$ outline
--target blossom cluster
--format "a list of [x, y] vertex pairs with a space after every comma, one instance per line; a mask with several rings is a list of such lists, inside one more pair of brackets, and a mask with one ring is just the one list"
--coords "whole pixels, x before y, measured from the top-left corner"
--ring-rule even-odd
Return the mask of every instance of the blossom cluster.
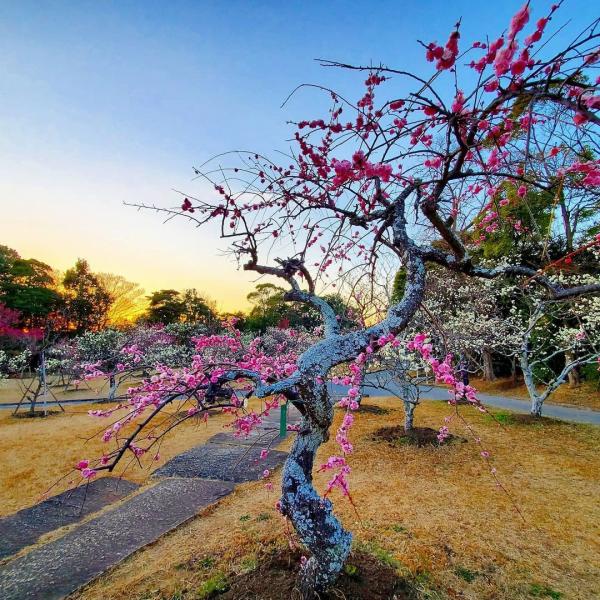
[[[333, 268], [342, 273], [346, 264], [368, 263], [378, 247], [390, 244], [392, 235], [388, 209], [405, 188], [419, 183], [420, 200], [414, 207], [434, 205], [444, 219], [457, 223], [477, 213], [473, 240], [480, 243], [506, 226], [517, 236], [528, 235], [534, 226], [515, 213], [530, 201], [529, 196], [557, 185], [596, 188], [599, 182], [597, 162], [582, 160], [552, 133], [551, 123], [558, 120], [549, 107], [556, 104], [577, 128], [578, 146], [585, 146], [600, 107], [593, 70], [600, 54], [577, 41], [558, 58], [543, 59], [542, 42], [557, 6], [527, 29], [531, 19], [531, 7], [526, 3], [512, 18], [504, 34], [487, 43], [477, 41], [466, 47], [464, 54], [476, 54], [469, 66], [482, 75], [477, 86], [470, 90], [458, 80], [460, 30], [456, 26], [444, 44], [431, 43], [426, 46], [426, 57], [441, 75], [453, 72], [452, 91], [434, 89], [434, 78], [415, 93], [381, 100], [382, 91], [399, 79], [399, 73], [385, 67], [365, 69], [364, 92], [354, 101], [347, 101], [330, 91], [332, 103], [328, 116], [296, 122], [290, 161], [279, 165], [256, 153], [236, 153], [242, 163], [229, 169], [217, 168], [204, 175], [214, 184], [215, 200], [199, 202], [186, 198], [181, 210], [201, 215], [198, 220], [221, 218], [225, 229], [241, 239], [235, 251], [241, 258], [264, 240], [280, 248], [287, 240], [309, 252], [320, 279], [331, 280]], [[531, 100], [552, 89], [552, 102]], [[552, 143], [541, 141], [546, 123]], [[235, 182], [246, 176], [248, 182], [236, 189]], [[567, 81], [555, 91], [554, 80]], [[441, 202], [441, 192], [452, 202]], [[235, 173], [228, 185], [228, 171]], [[550, 162], [560, 158], [563, 164]]]
[[[93, 466], [88, 462], [85, 467], [77, 466], [83, 477], [89, 478], [95, 475], [99, 467], [107, 467], [126, 450], [139, 459], [158, 443], [164, 433], [155, 429], [142, 437], [131, 439], [125, 432], [154, 412], [158, 412], [171, 402], [178, 402], [178, 414], [166, 420], [166, 431], [178, 422], [202, 414], [204, 419], [208, 418], [207, 408], [219, 407], [233, 416], [230, 424], [236, 436], [247, 436], [262, 422], [263, 418], [280, 405], [281, 397], [277, 395], [266, 399], [260, 412], [245, 408], [243, 395], [248, 395], [256, 386], [288, 377], [296, 371], [298, 356], [314, 338], [309, 335], [288, 330], [267, 333], [263, 336], [244, 341], [242, 333], [229, 324], [227, 332], [219, 335], [201, 335], [194, 338], [196, 352], [187, 366], [173, 368], [159, 363], [149, 366], [153, 373], [139, 385], [129, 388], [127, 401], [107, 409], [88, 411], [91, 416], [103, 418], [117, 417], [101, 436], [105, 443], [114, 442], [114, 449], [106, 451], [103, 457]], [[120, 353], [124, 360], [129, 360], [133, 365], [146, 364], [143, 352], [135, 345], [127, 345]], [[106, 376], [97, 362], [85, 366], [90, 377]], [[235, 386], [227, 385], [235, 379]]]
[[334, 472], [326, 487], [325, 497], [335, 488], [340, 490], [342, 494], [351, 500], [348, 478], [352, 468], [348, 465], [346, 457], [353, 452], [353, 445], [349, 438], [349, 433], [354, 423], [355, 418], [353, 412], [359, 409], [360, 389], [364, 376], [365, 366], [369, 357], [389, 344], [395, 347], [399, 346], [401, 342], [395, 335], [390, 333], [373, 340], [348, 366], [349, 374], [342, 376], [336, 376], [332, 377], [332, 383], [350, 386], [345, 396], [339, 400], [338, 407], [345, 409], [345, 413], [341, 423], [337, 430], [335, 439], [341, 451], [341, 455], [330, 456], [327, 461], [320, 466], [320, 471], [326, 471], [333, 470]]

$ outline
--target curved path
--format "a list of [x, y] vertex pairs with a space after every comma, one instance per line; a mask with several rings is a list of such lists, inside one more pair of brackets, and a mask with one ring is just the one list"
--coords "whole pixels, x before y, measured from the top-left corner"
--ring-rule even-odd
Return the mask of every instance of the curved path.
[[[238, 483], [260, 480], [264, 469], [272, 470], [284, 462], [288, 453], [272, 449], [266, 458], [261, 457], [263, 447], [277, 446], [280, 415], [275, 409], [247, 438], [237, 438], [230, 432], [221, 432], [199, 445], [173, 458], [153, 473], [151, 482], [141, 487], [121, 479], [110, 477], [100, 478], [0, 520], [0, 600], [61, 600], [116, 565], [139, 549], [155, 541], [232, 492]], [[40, 536], [56, 529], [56, 538], [38, 543]], [[288, 416], [290, 424], [299, 422], [299, 413], [293, 409]], [[66, 525], [72, 526], [68, 531], [61, 528]], [[81, 520], [88, 515], [92, 517], [88, 520]]]
[[[545, 403], [543, 407], [543, 415], [549, 417], [572, 422], [600, 425], [600, 411], [588, 409]], [[486, 405], [521, 413], [530, 413], [530, 401], [512, 397], [479, 393], [478, 396], [485, 406]], [[427, 400], [443, 401], [448, 399], [447, 388], [431, 386], [420, 386], [421, 398]], [[374, 397], [390, 396], [390, 391], [375, 387], [372, 379], [368, 374], [365, 378], [366, 384], [362, 388], [364, 393]], [[98, 398], [93, 399], [78, 399], [60, 401], [64, 404], [78, 405], [101, 402]], [[348, 388], [342, 385], [330, 384], [331, 393], [342, 396]], [[18, 403], [0, 403], [0, 409], [14, 409]], [[400, 388], [391, 382], [389, 388], [399, 393]], [[43, 403], [38, 401], [37, 410], [43, 409]], [[48, 402], [46, 407], [51, 408], [57, 402]], [[24, 410], [28, 409], [26, 404]]]
[[[544, 416], [572, 422], [600, 425], [600, 411], [545, 403], [542, 410]], [[491, 406], [521, 413], [530, 413], [530, 403], [526, 400], [503, 396], [479, 393], [478, 397], [484, 405]], [[392, 382], [389, 386], [390, 391], [385, 390], [374, 386], [372, 378], [367, 374], [365, 378], [366, 384], [362, 386], [363, 393], [373, 397], [389, 396], [391, 391], [400, 393], [400, 388]], [[448, 389], [443, 387], [420, 386], [421, 400], [429, 400], [444, 401], [448, 399]], [[343, 395], [348, 388], [344, 386], [331, 384], [330, 388], [333, 394]]]

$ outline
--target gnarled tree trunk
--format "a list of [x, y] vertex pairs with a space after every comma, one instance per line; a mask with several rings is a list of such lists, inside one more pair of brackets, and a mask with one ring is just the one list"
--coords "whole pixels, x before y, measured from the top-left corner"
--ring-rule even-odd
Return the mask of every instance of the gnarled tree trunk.
[[515, 356], [511, 357], [511, 378], [512, 384], [515, 388], [518, 384], [518, 380], [517, 361]]
[[538, 417], [542, 417], [542, 411], [543, 403], [544, 399], [538, 394], [531, 394], [531, 407], [530, 411], [533, 416]]
[[523, 340], [521, 349], [520, 362], [525, 384], [529, 394], [531, 402], [531, 406], [530, 411], [533, 416], [541, 417], [542, 413], [542, 408], [545, 396], [540, 395], [537, 391], [532, 369], [529, 363], [529, 353], [530, 349], [529, 340], [529, 334], [530, 330], [529, 329]]
[[404, 420], [404, 429], [407, 433], [413, 430], [414, 414], [416, 406], [416, 403], [404, 400], [403, 402], [404, 408], [405, 419]]
[[302, 567], [299, 579], [299, 588], [304, 599], [318, 598], [337, 578], [350, 552], [352, 539], [352, 535], [344, 529], [338, 519], [334, 516], [331, 502], [325, 498], [321, 498], [312, 485], [312, 474], [315, 457], [318, 449], [329, 437], [329, 430], [333, 417], [333, 407], [329, 400], [325, 384], [311, 383], [298, 385], [301, 398], [311, 397], [311, 403], [314, 408], [305, 414], [283, 471], [281, 507], [282, 513], [290, 519], [298, 535], [312, 555]]
[[[569, 387], [573, 388], [577, 387], [581, 385], [581, 380], [579, 367], [576, 366], [568, 371], [568, 377]], [[575, 361], [575, 355], [571, 352], [565, 352], [565, 364], [567, 365]]]
[[[312, 303], [320, 309], [324, 322], [325, 338], [307, 350], [298, 361], [298, 370], [287, 383], [283, 381], [277, 384], [280, 390], [291, 390], [300, 397], [294, 401], [303, 416], [300, 428], [284, 467], [282, 483], [281, 510], [291, 521], [301, 541], [311, 551], [311, 556], [302, 567], [299, 578], [299, 586], [304, 600], [315, 599], [336, 581], [350, 551], [352, 537], [334, 515], [331, 501], [319, 496], [312, 484], [312, 472], [318, 447], [328, 440], [333, 417], [333, 402], [328, 393], [325, 381], [332, 367], [352, 361], [372, 343], [383, 335], [395, 334], [404, 329], [420, 305], [425, 287], [425, 268], [421, 253], [406, 237], [404, 214], [402, 205], [397, 218], [397, 235], [401, 237], [406, 249], [407, 282], [403, 299], [390, 307], [386, 318], [378, 324], [363, 330], [340, 334], [334, 311], [321, 298], [300, 291], [297, 287], [287, 294], [288, 299]], [[265, 388], [265, 395], [274, 392]]]
[[117, 383], [116, 378], [114, 374], [109, 375], [109, 385], [108, 400], [114, 400], [117, 390]]

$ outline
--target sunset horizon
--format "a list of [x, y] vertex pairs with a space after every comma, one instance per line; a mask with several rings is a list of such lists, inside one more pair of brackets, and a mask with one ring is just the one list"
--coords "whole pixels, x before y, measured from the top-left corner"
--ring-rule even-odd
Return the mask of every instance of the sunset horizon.
[[[93, 272], [119, 275], [143, 288], [146, 297], [159, 290], [172, 289], [182, 292], [188, 289], [195, 289], [208, 300], [215, 302], [217, 310], [221, 313], [247, 312], [252, 307], [246, 297], [263, 278], [249, 275], [247, 281], [241, 281], [232, 274], [225, 282], [222, 277], [215, 274], [211, 267], [201, 280], [191, 272], [187, 273], [184, 269], [165, 268], [160, 275], [152, 275], [152, 269], [141, 268], [135, 264], [113, 262], [112, 258], [104, 258], [100, 254], [94, 259], [82, 254], [64, 258], [62, 254], [53, 255], [52, 251], [34, 244], [26, 244], [16, 239], [14, 243], [6, 235], [2, 244], [16, 251], [24, 259], [36, 259], [48, 264], [56, 274], [62, 275], [80, 259], [85, 260]], [[231, 256], [216, 256], [215, 262], [222, 262], [222, 268], [236, 272], [237, 268]], [[177, 254], [178, 248], [174, 247], [173, 254]]]
[[6, 0], [0, 3], [0, 571], [0, 600], [243, 600], [391, 599], [586, 600], [597, 597], [600, 557], [597, 541], [600, 440], [600, 13], [590, 0], [443, 1], [273, 0]]
[[[0, 243], [13, 247], [24, 257], [34, 257], [64, 271], [79, 257], [87, 259], [94, 271], [118, 273], [145, 288], [148, 293], [156, 289], [194, 287], [212, 297], [224, 312], [247, 306], [246, 297], [258, 278], [239, 269], [231, 258], [221, 254], [228, 246], [214, 223], [199, 229], [180, 217], [163, 224], [164, 215], [150, 211], [138, 211], [124, 203], [177, 207], [183, 197], [175, 190], [198, 197], [215, 193], [196, 181], [193, 169], [216, 154], [239, 148], [261, 152], [286, 151], [293, 130], [285, 123], [327, 110], [327, 95], [318, 90], [301, 89], [282, 107], [289, 94], [301, 83], [327, 83], [345, 92], [361, 83], [356, 74], [321, 67], [315, 58], [332, 58], [367, 64], [373, 59], [393, 65], [407, 62], [427, 66], [418, 38], [443, 39], [461, 14], [463, 36], [473, 35], [481, 21], [501, 29], [521, 3], [513, 0], [498, 7], [482, 4], [460, 8], [429, 3], [400, 7], [388, 1], [384, 10], [398, 18], [397, 28], [380, 27], [377, 16], [366, 14], [352, 2], [339, 15], [341, 27], [328, 28], [328, 7], [309, 3], [297, 10], [279, 5], [277, 10], [249, 12], [247, 22], [237, 18], [236, 3], [224, 8], [217, 4], [176, 3], [164, 11], [153, 5], [132, 4], [120, 11], [113, 5], [70, 5], [65, 3], [28, 10], [29, 2], [7, 3], [0, 9], [1, 61], [5, 75], [0, 90], [5, 103], [0, 122], [4, 133], [0, 142], [0, 201], [2, 212]], [[580, 2], [566, 27], [571, 32], [590, 20], [594, 9]], [[346, 29], [356, 30], [360, 44], [343, 34]]]

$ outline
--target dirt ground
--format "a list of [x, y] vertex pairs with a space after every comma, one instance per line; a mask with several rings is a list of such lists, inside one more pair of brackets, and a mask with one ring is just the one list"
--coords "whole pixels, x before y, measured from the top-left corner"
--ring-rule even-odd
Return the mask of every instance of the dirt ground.
[[[468, 441], [435, 447], [393, 444], [374, 435], [377, 430], [400, 422], [402, 414], [398, 402], [391, 399], [370, 399], [366, 404], [387, 410], [367, 410], [358, 415], [352, 433], [356, 451], [351, 457], [351, 491], [357, 512], [344, 497], [333, 495], [336, 512], [354, 536], [354, 554], [373, 558], [400, 598], [460, 598], [481, 600], [542, 598], [587, 599], [597, 597], [600, 563], [599, 457], [600, 428], [548, 420], [532, 423], [519, 421], [500, 411], [497, 421], [468, 407], [460, 407], [474, 434], [455, 417], [450, 426], [451, 432]], [[284, 597], [296, 598], [292, 583], [301, 551], [285, 522], [274, 509], [278, 492], [265, 489], [264, 481], [240, 485], [233, 494], [151, 546], [144, 549], [73, 597], [84, 600], [176, 600], [220, 597], [269, 599], [285, 588]], [[361, 558], [350, 564], [332, 598], [352, 598], [348, 578], [362, 577], [362, 597], [378, 597], [368, 579], [379, 579], [377, 568]], [[438, 428], [453, 408], [433, 401], [417, 408], [415, 426]], [[498, 487], [480, 453], [488, 450], [502, 487]], [[55, 462], [66, 462], [57, 446], [44, 446]], [[319, 461], [338, 451], [332, 440], [320, 452]], [[315, 474], [317, 488], [323, 490], [327, 475]], [[284, 570], [288, 588], [281, 587], [284, 560], [293, 561]], [[277, 491], [280, 474], [276, 472], [273, 482]], [[389, 568], [398, 580], [390, 581]], [[172, 445], [183, 443], [173, 438]]]

